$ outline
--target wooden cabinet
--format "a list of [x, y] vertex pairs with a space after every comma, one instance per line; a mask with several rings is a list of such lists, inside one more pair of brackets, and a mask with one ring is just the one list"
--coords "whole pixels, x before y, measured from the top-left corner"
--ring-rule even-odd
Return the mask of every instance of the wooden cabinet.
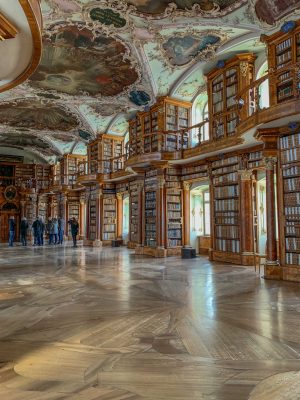
[[262, 40], [268, 45], [268, 61], [270, 74], [269, 78], [270, 94], [270, 107], [292, 99], [299, 96], [299, 82], [300, 82], [298, 70], [295, 66], [295, 64], [300, 62], [300, 21], [296, 21], [294, 29], [286, 33], [282, 31], [277, 32], [270, 36], [262, 35]]
[[[129, 153], [131, 157], [143, 153], [148, 153], [162, 150], [165, 151], [174, 151], [179, 147], [188, 148], [188, 134], [177, 135], [178, 131], [188, 128], [191, 124], [191, 113], [192, 103], [181, 101], [167, 97], [162, 97], [158, 99], [157, 103], [152, 106], [149, 111], [137, 113], [137, 117], [129, 122]], [[161, 135], [164, 133], [164, 137]]]
[[115, 135], [101, 134], [93, 141], [89, 143], [88, 148], [88, 152], [89, 172], [92, 174], [100, 173], [104, 174], [108, 174], [112, 172], [117, 171], [123, 168], [123, 160], [122, 162], [123, 149], [124, 137], [116, 136]]
[[252, 54], [240, 54], [225, 62], [218, 68], [216, 68], [207, 74], [208, 86], [209, 109], [210, 131], [210, 139], [217, 140], [234, 135], [240, 118], [243, 119], [243, 111], [239, 111], [238, 107], [237, 94], [251, 83], [254, 77], [254, 62], [256, 57]]
[[280, 138], [280, 189], [281, 201], [280, 214], [284, 217], [280, 220], [281, 230], [281, 264], [289, 267], [300, 266], [300, 133], [291, 133], [285, 135]]

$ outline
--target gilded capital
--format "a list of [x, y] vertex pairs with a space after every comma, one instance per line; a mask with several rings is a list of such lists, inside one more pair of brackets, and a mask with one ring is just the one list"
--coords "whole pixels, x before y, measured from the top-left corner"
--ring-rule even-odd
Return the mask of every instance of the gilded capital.
[[267, 170], [269, 170], [273, 171], [275, 166], [276, 166], [277, 161], [277, 157], [271, 156], [273, 157], [264, 157], [264, 163], [265, 165]]
[[191, 186], [192, 185], [188, 182], [183, 182], [183, 189], [189, 191]]
[[251, 180], [252, 176], [252, 170], [248, 170], [244, 169], [246, 170], [239, 170], [238, 172], [241, 178], [241, 181], [246, 181]]
[[122, 200], [123, 198], [123, 193], [117, 193], [116, 196], [118, 200]]

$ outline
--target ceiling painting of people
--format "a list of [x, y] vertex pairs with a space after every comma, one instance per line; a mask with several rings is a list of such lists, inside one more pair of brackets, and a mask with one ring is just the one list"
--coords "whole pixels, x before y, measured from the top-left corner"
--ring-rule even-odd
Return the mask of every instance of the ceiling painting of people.
[[48, 150], [48, 151], [53, 152], [54, 150], [49, 143], [48, 143], [40, 138], [37, 138], [36, 136], [29, 134], [23, 135], [25, 134], [20, 134], [12, 132], [4, 134], [0, 134], [0, 145], [5, 146], [23, 148], [27, 148], [27, 147], [39, 149], [37, 150], [44, 152]]
[[19, 103], [5, 103], [0, 106], [0, 123], [20, 128], [30, 129], [49, 130], [70, 131], [79, 125], [78, 120], [73, 115], [69, 114], [63, 109], [56, 105], [46, 104], [48, 105], [43, 104], [38, 101], [30, 99], [18, 102]]
[[101, 104], [96, 104], [92, 106], [93, 111], [97, 114], [101, 115], [102, 116], [109, 116], [118, 114], [122, 112], [126, 112], [128, 108], [128, 107], [116, 104], [108, 103], [103, 103]]
[[259, 19], [265, 22], [270, 25], [274, 25], [275, 23], [294, 11], [300, 7], [300, 0], [256, 0], [255, 5], [255, 10], [257, 15]]
[[209, 13], [213, 13], [217, 11], [232, 11], [232, 7], [236, 8], [242, 5], [247, 3], [247, 0], [172, 0], [174, 1], [166, 0], [132, 0], [127, 3], [135, 6], [139, 12], [150, 14], [159, 14], [164, 13], [168, 5], [172, 3], [176, 5], [178, 10], [182, 10], [191, 9], [194, 5], [198, 5], [200, 9], [204, 12]]
[[83, 94], [95, 96], [99, 95], [106, 96], [114, 96], [120, 94], [129, 86], [138, 80], [138, 73], [132, 66], [130, 60], [126, 59], [126, 55], [128, 51], [122, 43], [113, 38], [99, 35], [94, 36], [92, 31], [84, 27], [80, 27], [76, 25], [70, 25], [59, 28], [56, 33], [53, 33], [50, 39], [44, 40], [44, 46], [42, 59], [38, 70], [34, 73], [30, 79], [31, 86], [40, 89], [53, 90], [75, 96]]
[[215, 54], [215, 50], [220, 42], [220, 37], [213, 35], [208, 35], [201, 38], [194, 37], [191, 35], [186, 35], [184, 36], [175, 36], [168, 39], [162, 46], [169, 61], [172, 65], [177, 66], [182, 66], [187, 64], [197, 57], [198, 57], [202, 54], [205, 59], [209, 59]]

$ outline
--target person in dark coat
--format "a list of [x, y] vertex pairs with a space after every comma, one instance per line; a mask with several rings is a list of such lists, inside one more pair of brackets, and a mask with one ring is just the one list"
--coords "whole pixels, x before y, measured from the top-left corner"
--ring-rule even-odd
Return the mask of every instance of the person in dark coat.
[[67, 222], [70, 224], [72, 238], [73, 240], [73, 247], [77, 247], [77, 237], [79, 229], [79, 226], [78, 222], [74, 216], [72, 219]]
[[27, 219], [24, 216], [21, 221], [20, 228], [20, 232], [21, 242], [23, 246], [27, 246], [27, 233], [29, 226]]
[[9, 246], [12, 247], [13, 245], [14, 240], [15, 236], [16, 225], [15, 221], [14, 216], [11, 216], [9, 219]]
[[58, 220], [58, 244], [63, 244], [64, 233], [65, 229], [65, 220], [63, 218], [59, 217]]
[[42, 227], [39, 218], [35, 218], [37, 219], [33, 222], [32, 226], [34, 238], [34, 244], [41, 246], [41, 235]]
[[48, 243], [50, 246], [53, 242], [53, 224], [52, 219], [49, 218], [49, 219], [47, 223], [46, 228], [48, 235], [49, 239], [49, 243]]
[[44, 239], [45, 225], [43, 221], [43, 219], [41, 216], [39, 219], [41, 231], [40, 232], [40, 241], [41, 245], [44, 245]]

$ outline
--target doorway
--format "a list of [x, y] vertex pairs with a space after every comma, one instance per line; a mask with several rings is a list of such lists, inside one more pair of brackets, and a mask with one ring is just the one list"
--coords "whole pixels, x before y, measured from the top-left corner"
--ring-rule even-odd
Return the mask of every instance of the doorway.
[[209, 251], [210, 247], [211, 239], [211, 224], [210, 201], [210, 188], [208, 183], [204, 183], [200, 184], [194, 183], [191, 189], [190, 196], [190, 208], [191, 212], [190, 219], [190, 234], [191, 246], [197, 250], [197, 254], [207, 255]]
[[127, 195], [125, 195], [123, 199], [123, 229], [122, 233], [123, 243], [126, 245], [128, 243], [129, 237], [129, 196]]
[[17, 207], [14, 203], [6, 203], [2, 206], [0, 214], [0, 242], [3, 243], [8, 243], [9, 235], [9, 217], [14, 216], [16, 224], [16, 229], [14, 242], [19, 241], [19, 234], [20, 220], [19, 211]]

